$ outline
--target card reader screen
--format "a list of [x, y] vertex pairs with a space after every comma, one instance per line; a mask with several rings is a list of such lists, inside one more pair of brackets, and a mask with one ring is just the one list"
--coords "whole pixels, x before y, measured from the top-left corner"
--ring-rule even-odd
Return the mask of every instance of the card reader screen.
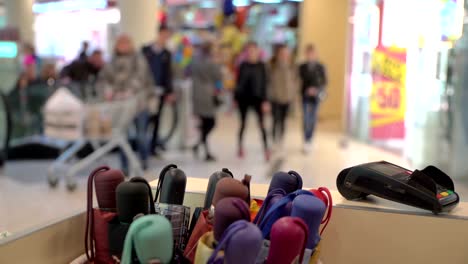
[[392, 164], [386, 163], [376, 163], [371, 165], [368, 167], [374, 170], [384, 174], [388, 176], [394, 176], [398, 175], [402, 173], [407, 173], [411, 174], [411, 172], [399, 167]]

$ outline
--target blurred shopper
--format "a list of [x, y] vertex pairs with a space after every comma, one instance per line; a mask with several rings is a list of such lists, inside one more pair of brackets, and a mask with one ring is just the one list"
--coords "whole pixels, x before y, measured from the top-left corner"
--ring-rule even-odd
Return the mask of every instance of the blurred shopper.
[[88, 56], [89, 42], [87, 41], [83, 41], [82, 44], [80, 52], [78, 58], [78, 60], [82, 61], [86, 61], [86, 60]]
[[240, 127], [238, 137], [238, 157], [243, 158], [245, 154], [243, 146], [243, 138], [248, 110], [252, 108], [255, 112], [257, 116], [257, 121], [261, 134], [264, 150], [265, 159], [268, 161], [270, 157], [270, 152], [268, 147], [267, 136], [264, 121], [264, 112], [269, 111], [269, 106], [266, 95], [267, 91], [267, 77], [266, 66], [260, 59], [260, 55], [258, 47], [255, 42], [250, 42], [247, 46], [247, 57], [245, 61], [241, 63], [235, 93], [235, 99], [239, 108], [240, 118]]
[[268, 93], [272, 106], [273, 123], [272, 132], [273, 141], [277, 143], [281, 146], [285, 131], [285, 124], [289, 109], [291, 104], [294, 100], [297, 93], [297, 87], [295, 81], [295, 77], [296, 71], [292, 63], [289, 48], [285, 45], [282, 44], [276, 47], [275, 51], [270, 64], [269, 78], [270, 76]]
[[[54, 85], [56, 78], [57, 80], [57, 75], [56, 68], [55, 64], [50, 62], [45, 62], [42, 67], [39, 74], [36, 73], [36, 65], [33, 63], [27, 65], [25, 71], [21, 73], [16, 86], [18, 89], [29, 88], [32, 86], [40, 85], [37, 87], [43, 87], [50, 86]], [[45, 90], [44, 93], [48, 93]]]
[[38, 82], [37, 66], [34, 60], [27, 60], [29, 61], [25, 62], [23, 66], [24, 68], [23, 72], [20, 75], [16, 84], [16, 88], [18, 89], [22, 89], [27, 87]]
[[35, 49], [33, 45], [29, 43], [24, 43], [22, 49], [22, 69], [27, 72], [27, 68], [34, 64], [36, 68], [35, 71], [37, 74], [40, 70], [41, 66], [41, 60], [37, 54], [36, 55]]
[[49, 96], [53, 91], [52, 87], [55, 82], [56, 75], [54, 63], [44, 63], [39, 75], [36, 71], [37, 67], [33, 61], [28, 62], [24, 71], [20, 76], [15, 87], [8, 95], [8, 101], [13, 114], [13, 122], [20, 127], [27, 128], [32, 132], [37, 133], [42, 133], [43, 123], [41, 111]]
[[300, 65], [299, 70], [299, 74], [302, 84], [301, 83], [303, 106], [303, 115], [304, 137], [305, 141], [304, 146], [304, 153], [308, 153], [310, 151], [312, 139], [317, 119], [317, 113], [321, 97], [324, 93], [327, 82], [326, 68], [323, 64], [319, 62], [316, 50], [314, 44], [309, 44], [306, 48], [305, 52], [306, 62]]
[[82, 83], [93, 82], [97, 77], [100, 71], [104, 65], [103, 55], [101, 50], [94, 50], [86, 59], [82, 60], [76, 60], [71, 63], [65, 67], [62, 71], [62, 77], [69, 78], [72, 82]]
[[[102, 70], [99, 75], [97, 83], [97, 88], [101, 95], [107, 100], [118, 100], [137, 96], [139, 100], [140, 112], [136, 117], [135, 122], [137, 133], [137, 148], [141, 158], [143, 167], [146, 169], [148, 165], [147, 160], [149, 155], [148, 144], [146, 133], [149, 115], [149, 113], [146, 105], [148, 96], [152, 91], [153, 83], [149, 69], [147, 64], [144, 60], [134, 48], [132, 41], [127, 35], [120, 35], [116, 41], [113, 58]], [[124, 171], [128, 170], [127, 160], [122, 159], [122, 166]]]
[[48, 86], [50, 86], [54, 85], [56, 80], [57, 80], [58, 74], [57, 76], [56, 65], [53, 63], [44, 63], [43, 68], [42, 66], [41, 72], [39, 78], [39, 82]]
[[215, 161], [215, 157], [212, 155], [208, 145], [208, 137], [210, 133], [215, 126], [216, 109], [218, 104], [216, 94], [222, 81], [221, 66], [215, 62], [213, 56], [213, 47], [211, 43], [206, 43], [201, 46], [201, 51], [199, 56], [195, 58], [192, 64], [193, 96], [193, 106], [194, 114], [198, 116], [200, 124], [199, 126], [200, 136], [200, 141], [192, 148], [197, 157], [200, 145], [203, 145], [205, 152], [205, 161]]
[[156, 115], [151, 118], [153, 125], [152, 140], [151, 138], [150, 151], [157, 156], [159, 150], [165, 150], [164, 144], [160, 141], [158, 133], [159, 133], [160, 118], [162, 115], [162, 110], [165, 102], [173, 103], [175, 99], [173, 92], [172, 81], [172, 68], [171, 64], [172, 60], [172, 55], [166, 46], [172, 32], [166, 27], [160, 27], [159, 33], [155, 42], [142, 48], [142, 52], [146, 59], [150, 68], [154, 81], [154, 82], [158, 89], [162, 89], [162, 93]]

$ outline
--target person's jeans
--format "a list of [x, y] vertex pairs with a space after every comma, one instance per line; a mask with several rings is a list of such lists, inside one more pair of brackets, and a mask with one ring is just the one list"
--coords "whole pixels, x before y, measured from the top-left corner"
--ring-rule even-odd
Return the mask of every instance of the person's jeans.
[[306, 142], [310, 142], [312, 139], [317, 119], [317, 114], [319, 102], [315, 100], [310, 100], [304, 99], [303, 102], [303, 117], [304, 137]]
[[[136, 147], [143, 167], [145, 170], [148, 166], [147, 161], [148, 163], [149, 149], [149, 141], [147, 135], [147, 131], [149, 116], [149, 111], [143, 111], [135, 117], [134, 122], [136, 130]], [[122, 170], [128, 171], [128, 161], [122, 151], [120, 151], [120, 155]]]
[[160, 142], [159, 133], [160, 119], [163, 113], [163, 108], [165, 103], [164, 100], [164, 96], [160, 96], [160, 101], [156, 114], [147, 122], [151, 122], [153, 125], [152, 137], [150, 143], [150, 149], [151, 153], [156, 153], [158, 147], [164, 148], [163, 144], [164, 143]]
[[272, 135], [273, 141], [277, 142], [281, 142], [283, 139], [285, 133], [285, 129], [286, 121], [289, 109], [289, 103], [282, 103], [272, 102], [272, 114], [273, 120]]

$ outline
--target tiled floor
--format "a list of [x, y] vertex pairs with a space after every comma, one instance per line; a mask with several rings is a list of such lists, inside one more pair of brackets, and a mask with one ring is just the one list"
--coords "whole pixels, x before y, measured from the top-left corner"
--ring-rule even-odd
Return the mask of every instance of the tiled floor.
[[[288, 127], [288, 134], [282, 151], [276, 151], [271, 162], [266, 164], [261, 149], [260, 136], [252, 117], [248, 126], [245, 141], [247, 155], [244, 160], [239, 160], [236, 156], [236, 137], [237, 121], [234, 116], [223, 116], [219, 121], [217, 128], [211, 139], [212, 149], [218, 158], [218, 162], [206, 163], [195, 160], [191, 153], [183, 153], [173, 150], [166, 153], [163, 160], [153, 160], [151, 169], [147, 171], [146, 178], [155, 179], [162, 166], [169, 163], [174, 163], [184, 170], [189, 177], [208, 178], [211, 173], [224, 167], [230, 168], [238, 179], [245, 173], [251, 174], [255, 183], [269, 183], [272, 171], [293, 169], [299, 172], [304, 178], [304, 186], [325, 186], [335, 189], [335, 179], [340, 170], [346, 167], [366, 162], [378, 160], [385, 160], [409, 167], [407, 163], [398, 156], [370, 146], [352, 141], [348, 141], [347, 147], [342, 147], [342, 137], [333, 124], [321, 123], [315, 139], [312, 152], [308, 155], [304, 155], [301, 151], [301, 133], [299, 123], [291, 121]], [[54, 189], [49, 188], [46, 179], [47, 168], [50, 162], [19, 161], [7, 163], [6, 167], [0, 176], [0, 232], [7, 230], [13, 233], [24, 232], [78, 212], [85, 210], [86, 175], [79, 177], [78, 188], [73, 192], [68, 192], [63, 184]], [[115, 159], [110, 158], [110, 164], [116, 164]]]

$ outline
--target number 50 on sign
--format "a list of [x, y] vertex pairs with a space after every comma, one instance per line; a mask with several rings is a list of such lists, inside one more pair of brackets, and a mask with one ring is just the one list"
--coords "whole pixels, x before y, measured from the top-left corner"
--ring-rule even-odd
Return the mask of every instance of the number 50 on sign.
[[381, 116], [392, 117], [393, 120], [398, 119], [403, 120], [405, 115], [406, 104], [405, 97], [405, 91], [404, 87], [401, 83], [393, 81], [378, 81], [373, 84], [371, 100], [371, 113], [374, 115]]

